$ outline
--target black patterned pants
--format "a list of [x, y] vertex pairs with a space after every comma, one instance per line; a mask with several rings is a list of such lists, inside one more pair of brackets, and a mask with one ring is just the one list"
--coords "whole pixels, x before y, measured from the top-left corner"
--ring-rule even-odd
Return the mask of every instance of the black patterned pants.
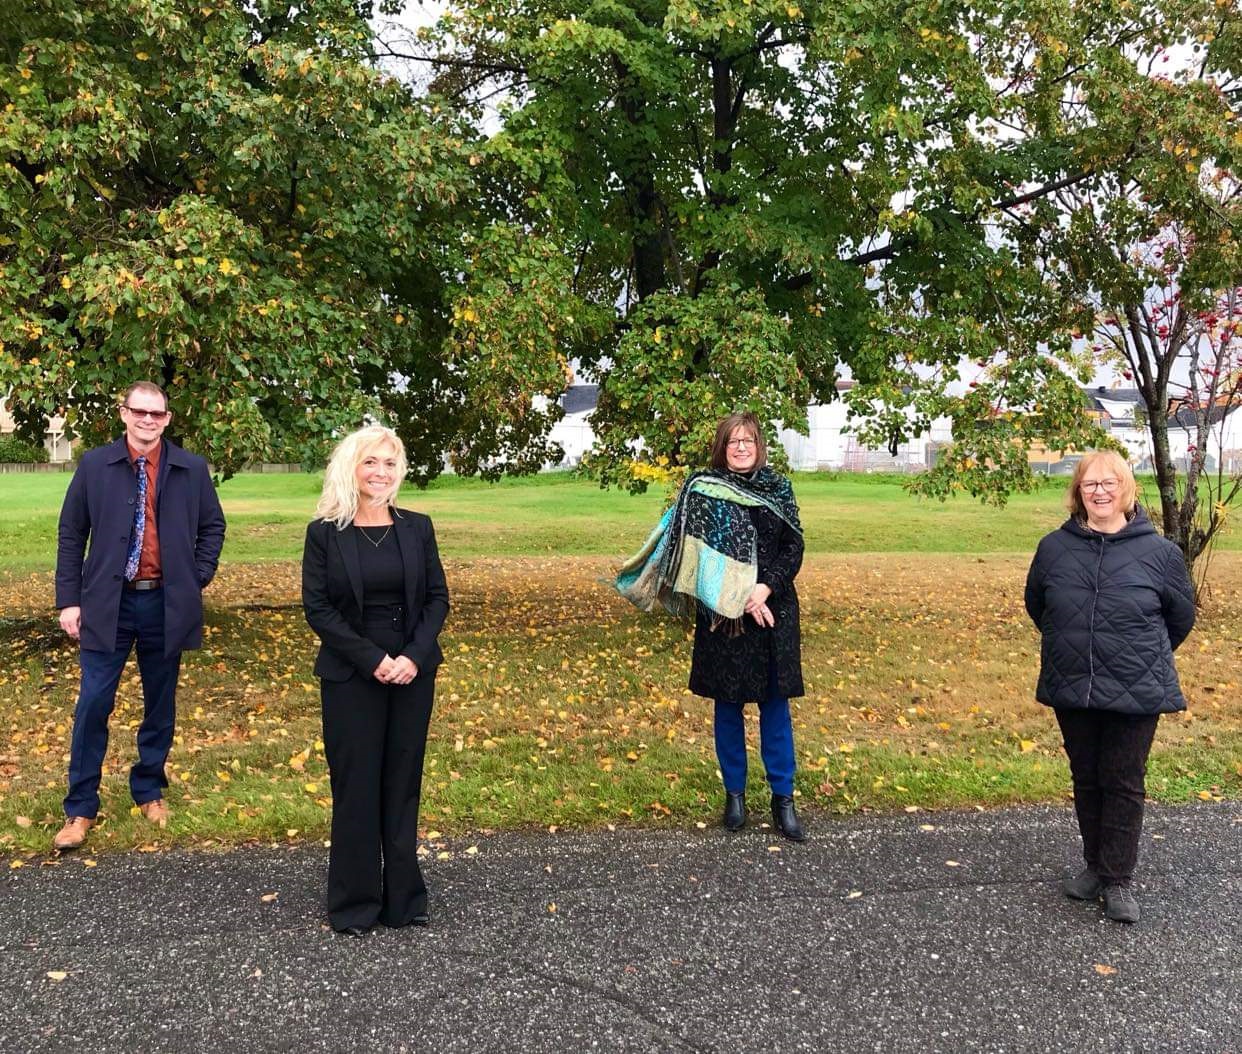
[[1131, 880], [1136, 866], [1144, 812], [1146, 764], [1160, 715], [1134, 716], [1097, 710], [1057, 709], [1056, 713], [1072, 774], [1075, 807], [1082, 840], [1085, 863], [1107, 884], [1126, 884]]

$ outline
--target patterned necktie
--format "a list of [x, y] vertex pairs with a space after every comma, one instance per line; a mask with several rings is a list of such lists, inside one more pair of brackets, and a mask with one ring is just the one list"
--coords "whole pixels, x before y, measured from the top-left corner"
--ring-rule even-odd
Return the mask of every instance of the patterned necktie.
[[146, 461], [145, 456], [139, 456], [135, 462], [137, 477], [137, 489], [136, 506], [132, 539], [125, 568], [124, 575], [126, 581], [133, 581], [137, 574], [141, 553], [146, 520], [146, 498], [148, 483], [145, 471]]

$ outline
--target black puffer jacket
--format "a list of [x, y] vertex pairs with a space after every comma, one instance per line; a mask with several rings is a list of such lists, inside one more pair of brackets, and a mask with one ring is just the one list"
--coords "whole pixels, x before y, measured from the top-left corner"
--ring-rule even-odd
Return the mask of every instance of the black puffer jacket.
[[1024, 597], [1027, 611], [1042, 634], [1040, 674], [1036, 694], [1038, 701], [1053, 707], [1100, 709], [1136, 715], [1150, 715], [1186, 709], [1173, 661], [1173, 652], [1191, 631], [1195, 620], [1194, 592], [1179, 548], [1159, 535], [1140, 506], [1131, 521], [1114, 535], [1099, 534], [1071, 519], [1041, 540], [1028, 575]]

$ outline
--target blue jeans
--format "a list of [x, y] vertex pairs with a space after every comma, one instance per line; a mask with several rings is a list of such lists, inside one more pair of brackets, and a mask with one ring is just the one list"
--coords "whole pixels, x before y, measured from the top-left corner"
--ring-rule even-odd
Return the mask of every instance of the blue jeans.
[[180, 654], [164, 657], [164, 597], [161, 589], [140, 592], [124, 590], [121, 597], [115, 649], [111, 651], [80, 650], [81, 684], [74, 717], [67, 794], [64, 800], [65, 815], [94, 818], [98, 812], [101, 769], [108, 742], [108, 721], [114, 707], [117, 687], [129, 655], [135, 644], [144, 697], [144, 715], [137, 737], [139, 759], [129, 772], [132, 798], [138, 805], [161, 798], [167, 783], [165, 764], [172, 742], [175, 720], [175, 694], [180, 664]]
[[[771, 794], [792, 797], [794, 786], [795, 762], [792, 723], [788, 698], [779, 695], [774, 664], [769, 669], [768, 699], [759, 701], [760, 725], [760, 749]], [[714, 715], [714, 734], [716, 750], [725, 790], [734, 793], [744, 791], [747, 780], [747, 759], [744, 724], [744, 703], [716, 699]]]

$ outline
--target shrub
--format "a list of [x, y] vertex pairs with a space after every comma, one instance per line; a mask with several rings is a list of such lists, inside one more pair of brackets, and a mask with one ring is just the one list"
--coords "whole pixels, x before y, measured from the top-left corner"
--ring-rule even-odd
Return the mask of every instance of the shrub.
[[0, 435], [0, 463], [42, 463], [47, 462], [48, 456], [45, 448], [41, 445], [31, 443], [11, 435]]

